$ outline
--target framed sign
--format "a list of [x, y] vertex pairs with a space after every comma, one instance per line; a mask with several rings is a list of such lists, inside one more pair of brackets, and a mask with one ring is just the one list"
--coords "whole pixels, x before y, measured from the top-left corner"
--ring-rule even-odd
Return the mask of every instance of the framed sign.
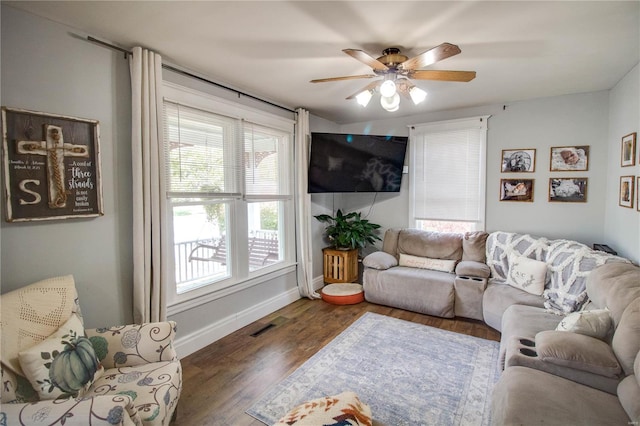
[[6, 219], [9, 222], [47, 220], [86, 217], [94, 217], [103, 215], [98, 121], [3, 107], [2, 112], [4, 179], [5, 183]]

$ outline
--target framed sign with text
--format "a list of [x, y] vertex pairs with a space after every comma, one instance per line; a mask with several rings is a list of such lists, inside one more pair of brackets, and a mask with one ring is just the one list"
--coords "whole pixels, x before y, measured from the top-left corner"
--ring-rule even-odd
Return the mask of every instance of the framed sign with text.
[[103, 215], [98, 121], [4, 107], [2, 113], [4, 176], [6, 208], [6, 221], [11, 222], [62, 219], [99, 216]]

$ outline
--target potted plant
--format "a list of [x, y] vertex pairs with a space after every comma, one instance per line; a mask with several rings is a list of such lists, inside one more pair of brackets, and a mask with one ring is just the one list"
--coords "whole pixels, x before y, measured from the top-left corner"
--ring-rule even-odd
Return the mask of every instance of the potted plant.
[[334, 248], [338, 250], [348, 250], [364, 248], [368, 244], [372, 244], [377, 240], [382, 240], [377, 234], [380, 225], [372, 223], [365, 219], [361, 219], [361, 212], [352, 212], [345, 214], [338, 208], [335, 218], [326, 214], [313, 216], [319, 221], [328, 224], [325, 229], [325, 233]]

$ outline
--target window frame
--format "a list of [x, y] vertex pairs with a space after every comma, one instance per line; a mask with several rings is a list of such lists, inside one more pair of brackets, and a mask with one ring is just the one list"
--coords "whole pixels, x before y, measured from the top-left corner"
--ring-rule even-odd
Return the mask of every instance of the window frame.
[[[173, 204], [167, 188], [164, 192], [165, 204], [162, 245], [163, 253], [168, 253], [168, 260], [163, 263], [163, 273], [166, 278], [168, 294], [167, 298], [168, 314], [174, 314], [262, 283], [295, 271], [295, 236], [293, 232], [285, 232], [281, 243], [282, 261], [250, 272], [248, 262], [248, 253], [240, 239], [248, 233], [247, 207], [249, 203], [264, 201], [277, 201], [281, 203], [283, 213], [279, 225], [281, 230], [294, 229], [295, 214], [294, 197], [294, 129], [295, 121], [268, 113], [164, 80], [163, 85], [163, 100], [198, 109], [239, 121], [237, 140], [239, 153], [244, 150], [245, 122], [280, 132], [287, 138], [286, 145], [282, 158], [288, 179], [288, 194], [277, 196], [245, 195], [244, 178], [243, 172], [240, 183], [240, 195], [230, 194], [224, 200], [229, 203], [228, 233], [229, 247], [233, 248], [231, 255], [236, 261], [231, 262], [230, 277], [201, 286], [181, 294], [177, 294], [174, 253]], [[170, 173], [168, 169], [162, 173]]]

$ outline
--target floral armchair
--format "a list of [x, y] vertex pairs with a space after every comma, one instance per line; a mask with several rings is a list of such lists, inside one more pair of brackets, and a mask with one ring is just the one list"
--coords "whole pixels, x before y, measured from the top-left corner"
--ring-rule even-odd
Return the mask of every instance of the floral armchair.
[[73, 277], [69, 275], [42, 281], [2, 295], [0, 301], [2, 305], [1, 386], [0, 426], [40, 424], [81, 425], [168, 425], [174, 416], [182, 385], [181, 366], [173, 346], [176, 324], [172, 321], [84, 330]]

